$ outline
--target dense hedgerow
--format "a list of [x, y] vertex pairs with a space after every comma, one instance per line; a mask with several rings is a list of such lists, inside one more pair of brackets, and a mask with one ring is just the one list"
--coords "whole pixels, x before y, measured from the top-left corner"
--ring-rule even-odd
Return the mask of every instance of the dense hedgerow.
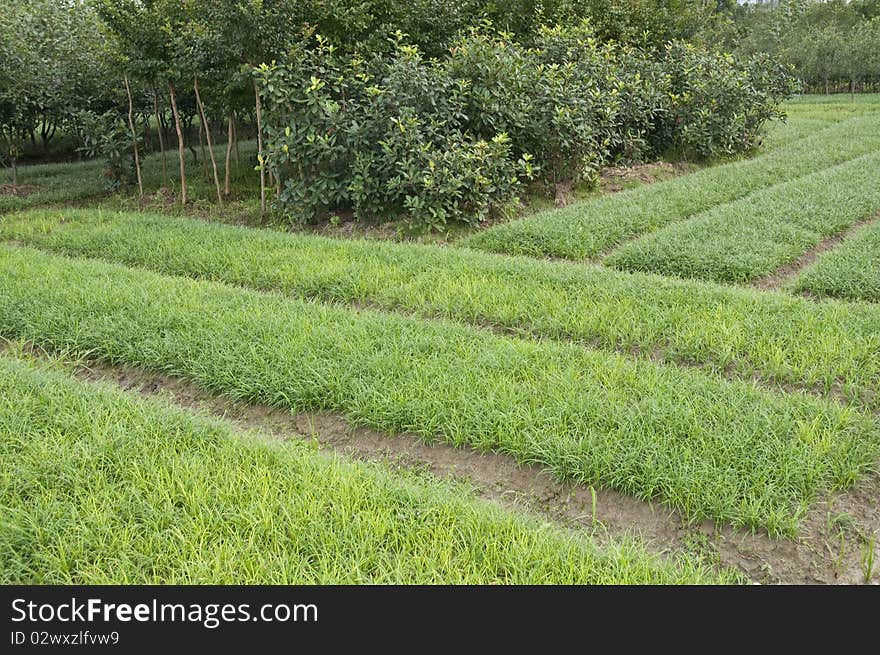
[[585, 22], [574, 27], [542, 28], [527, 48], [509, 35], [479, 28], [456, 40], [443, 58], [428, 59], [397, 32], [392, 54], [344, 55], [322, 37], [305, 39], [284, 60], [256, 68], [264, 104], [267, 139], [264, 163], [278, 181], [278, 202], [293, 220], [308, 221], [334, 210], [351, 209], [360, 219], [407, 217], [419, 228], [441, 228], [452, 220], [477, 223], [518, 195], [524, 182], [536, 178], [550, 189], [561, 184], [593, 180], [601, 167], [611, 162], [632, 162], [671, 149], [695, 157], [737, 153], [752, 147], [762, 123], [780, 115], [777, 103], [791, 91], [785, 72], [757, 59], [743, 61], [680, 43], [672, 43], [660, 54], [650, 54], [630, 46], [600, 43]]
[[664, 80], [670, 90], [653, 135], [653, 145], [659, 150], [676, 149], [686, 156], [702, 157], [743, 152], [754, 147], [762, 126], [769, 120], [785, 118], [778, 102], [796, 92], [795, 80], [788, 73], [785, 67], [762, 54], [744, 58], [714, 52], [683, 42], [667, 44], [663, 58]]

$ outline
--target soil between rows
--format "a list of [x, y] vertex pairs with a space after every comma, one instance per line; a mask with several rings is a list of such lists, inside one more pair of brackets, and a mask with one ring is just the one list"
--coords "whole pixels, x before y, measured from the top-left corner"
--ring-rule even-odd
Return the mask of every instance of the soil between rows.
[[[777, 290], [796, 277], [805, 269], [812, 264], [824, 253], [837, 247], [845, 240], [870, 224], [880, 219], [880, 214], [859, 221], [845, 230], [824, 240], [806, 252], [796, 260], [783, 266], [766, 276], [753, 281], [752, 286], [764, 290]], [[812, 294], [807, 293], [803, 295], [808, 298], [813, 298]]]
[[[186, 409], [222, 418], [242, 429], [257, 430], [270, 438], [315, 440], [321, 449], [356, 459], [378, 461], [388, 466], [423, 469], [438, 477], [457, 479], [472, 486], [480, 498], [538, 515], [570, 528], [584, 529], [600, 541], [609, 537], [636, 536], [645, 540], [651, 549], [665, 555], [680, 550], [705, 556], [709, 561], [739, 569], [755, 582], [766, 584], [864, 584], [870, 544], [880, 551], [880, 475], [875, 474], [844, 493], [833, 494], [815, 503], [804, 523], [798, 541], [770, 539], [766, 534], [741, 532], [707, 522], [689, 526], [680, 516], [659, 504], [640, 501], [608, 489], [600, 489], [559, 482], [536, 466], [521, 466], [511, 457], [441, 443], [429, 444], [414, 435], [390, 435], [354, 425], [337, 415], [325, 413], [292, 414], [282, 409], [240, 403], [206, 391], [185, 379], [156, 374], [135, 368], [90, 361], [76, 363], [74, 374], [83, 381], [112, 383], [125, 390], [162, 398]], [[873, 567], [870, 584], [880, 584], [880, 562]]]

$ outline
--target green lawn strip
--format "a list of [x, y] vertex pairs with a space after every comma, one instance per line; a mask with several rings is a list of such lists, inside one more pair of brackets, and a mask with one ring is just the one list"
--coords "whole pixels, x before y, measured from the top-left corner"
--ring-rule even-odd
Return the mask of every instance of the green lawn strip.
[[781, 294], [640, 274], [623, 273], [596, 266], [501, 256], [467, 250], [356, 240], [338, 240], [221, 225], [196, 220], [135, 213], [113, 213], [90, 210], [33, 211], [0, 221], [0, 236], [62, 253], [106, 259], [176, 275], [183, 275], [328, 301], [362, 304], [492, 326], [526, 334], [574, 340], [579, 343], [678, 362], [696, 363], [714, 370], [838, 393], [874, 409], [880, 405], [880, 307], [841, 303], [815, 303]]
[[[106, 165], [102, 159], [85, 161], [27, 165], [18, 167], [18, 183], [30, 188], [22, 195], [0, 194], [0, 214], [47, 205], [99, 198], [110, 195], [111, 191], [102, 173]], [[240, 146], [240, 163], [232, 167], [235, 191], [259, 195], [258, 187], [253, 178], [251, 158], [255, 158], [256, 141], [245, 141]], [[213, 180], [205, 176], [202, 162], [195, 163], [187, 155], [189, 198], [195, 202], [202, 200], [212, 201], [216, 199]], [[152, 192], [163, 186], [162, 159], [160, 153], [152, 153], [141, 157], [143, 182], [146, 193]], [[169, 185], [176, 190], [179, 186], [179, 175], [176, 163], [176, 153], [168, 153], [167, 160]], [[11, 172], [0, 167], [0, 185], [11, 184]], [[225, 143], [214, 147], [219, 163], [225, 158]], [[245, 180], [240, 179], [245, 175], [249, 177]]]
[[649, 272], [723, 282], [744, 283], [771, 273], [782, 266], [796, 260], [811, 248], [876, 212], [880, 206], [880, 150], [846, 163], [758, 192], [736, 202], [717, 207], [688, 221], [671, 225], [623, 246], [605, 260], [606, 264], [622, 270]]
[[875, 419], [839, 405], [798, 394], [773, 395], [746, 383], [725, 381], [699, 371], [638, 361], [564, 344], [509, 338], [453, 323], [347, 309], [183, 278], [175, 278], [98, 261], [72, 259], [2, 244], [0, 248], [0, 336], [32, 341], [50, 348], [187, 377], [206, 388], [238, 399], [297, 410], [331, 410], [385, 432], [414, 432], [421, 437], [510, 454], [522, 462], [542, 464], [564, 479], [610, 487], [643, 499], [658, 497], [692, 521], [709, 518], [735, 526], [764, 527], [772, 535], [793, 535], [810, 502], [822, 491], [845, 487], [874, 468], [880, 451], [880, 428]]
[[625, 191], [593, 201], [543, 213], [495, 226], [460, 241], [460, 245], [486, 251], [581, 260], [595, 257], [617, 245], [668, 225], [683, 221], [705, 210], [746, 197], [750, 194], [880, 150], [880, 114], [873, 113], [843, 121], [814, 135], [754, 158], [706, 168], [695, 173]]
[[850, 117], [839, 116], [837, 120], [823, 116], [806, 115], [802, 117], [791, 118], [784, 123], [774, 123], [761, 138], [761, 143], [759, 153], [764, 154], [778, 148], [788, 146], [797, 141], [814, 136], [819, 132], [832, 126]]
[[769, 123], [762, 138], [759, 153], [763, 154], [817, 134], [821, 131], [852, 118], [869, 114], [880, 114], [880, 102], [870, 103], [851, 102], [848, 98], [835, 104], [790, 102], [785, 104], [787, 116], [786, 120]]
[[863, 228], [845, 240], [837, 247], [819, 256], [818, 260], [803, 271], [790, 285], [791, 290], [798, 292], [807, 292], [816, 296], [825, 296], [873, 302], [880, 302], [880, 216], [878, 219]]
[[[0, 194], [0, 214], [17, 210], [53, 203], [78, 200], [106, 193], [106, 186], [101, 174], [104, 163], [96, 161], [48, 164], [18, 167], [18, 184], [26, 188], [20, 195]], [[0, 175], [0, 184], [11, 184], [11, 176], [7, 170], [1, 170]]]
[[833, 106], [838, 108], [847, 109], [853, 107], [874, 107], [880, 110], [880, 93], [861, 93], [857, 94], [804, 94], [793, 97], [786, 101], [785, 105], [788, 109], [806, 106]]
[[0, 484], [0, 583], [14, 584], [272, 583], [276, 584], [421, 583], [503, 583], [646, 584], [732, 582], [739, 578], [728, 572], [716, 574], [691, 559], [660, 561], [632, 542], [603, 546], [546, 524], [506, 512], [471, 497], [465, 488], [422, 476], [390, 473], [381, 467], [324, 455], [301, 443], [272, 444], [231, 430], [228, 425], [188, 414], [153, 400], [139, 399], [104, 385], [92, 385], [6, 357], [0, 357], [0, 448], [5, 467]]

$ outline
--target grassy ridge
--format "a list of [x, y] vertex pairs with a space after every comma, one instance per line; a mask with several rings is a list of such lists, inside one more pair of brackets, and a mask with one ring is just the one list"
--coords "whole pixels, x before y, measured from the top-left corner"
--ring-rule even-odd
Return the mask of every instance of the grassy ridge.
[[763, 276], [796, 259], [825, 239], [842, 231], [875, 212], [880, 206], [880, 151], [843, 164], [753, 194], [736, 202], [722, 205], [685, 222], [674, 224], [624, 245], [605, 260], [606, 264], [622, 270], [649, 272], [723, 282], [744, 283]]
[[464, 246], [488, 251], [579, 260], [595, 257], [623, 242], [686, 219], [718, 205], [734, 201], [750, 194], [880, 150], [880, 114], [874, 112], [858, 116], [758, 157], [709, 168], [668, 181], [641, 187], [589, 202], [498, 225], [461, 241]]
[[470, 322], [485, 323], [540, 336], [567, 338], [593, 346], [633, 351], [678, 362], [696, 362], [718, 371], [736, 372], [773, 382], [823, 388], [827, 393], [838, 386], [853, 400], [876, 408], [880, 403], [880, 308], [829, 302], [821, 305], [778, 293], [766, 293], [610, 270], [593, 266], [504, 257], [462, 249], [448, 249], [382, 242], [347, 241], [226, 226], [201, 221], [144, 214], [121, 214], [87, 210], [29, 212], [0, 223], [0, 235], [54, 251], [116, 261], [175, 275], [185, 275], [330, 301], [362, 303]]
[[875, 221], [848, 238], [836, 248], [821, 255], [815, 263], [803, 271], [792, 283], [791, 288], [797, 292], [807, 291], [814, 295], [876, 302], [880, 302], [880, 217]]
[[379, 467], [322, 455], [301, 443], [271, 444], [252, 438], [237, 438], [225, 424], [194, 417], [152, 401], [134, 398], [109, 387], [88, 385], [7, 357], [0, 357], [0, 452], [5, 465], [0, 485], [0, 577], [2, 584], [267, 583], [285, 584], [382, 583], [701, 583], [733, 580], [730, 574], [715, 575], [692, 561], [681, 559], [675, 565], [652, 558], [634, 544], [610, 545], [600, 550], [589, 541], [473, 500], [460, 488], [423, 478], [394, 476]]
[[821, 490], [846, 486], [873, 468], [880, 453], [880, 429], [873, 419], [837, 405], [799, 395], [775, 396], [744, 383], [726, 382], [700, 372], [642, 362], [565, 345], [501, 337], [451, 323], [422, 321], [378, 313], [353, 311], [86, 260], [78, 260], [0, 245], [0, 335], [189, 377], [204, 387], [244, 400], [301, 410], [324, 409], [342, 412], [354, 421], [387, 431], [411, 431], [425, 437], [509, 453], [521, 461], [543, 464], [565, 479], [605, 485], [642, 498], [658, 497], [691, 519], [710, 518], [737, 526], [764, 527], [772, 534], [794, 534], [800, 517]]

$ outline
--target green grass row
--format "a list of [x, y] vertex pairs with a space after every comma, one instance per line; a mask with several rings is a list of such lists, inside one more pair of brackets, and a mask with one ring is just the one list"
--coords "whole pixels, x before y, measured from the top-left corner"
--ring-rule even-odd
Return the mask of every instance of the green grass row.
[[668, 225], [683, 221], [702, 212], [786, 182], [880, 150], [880, 113], [868, 113], [844, 121], [807, 138], [801, 139], [754, 158], [712, 167], [667, 181], [639, 187], [595, 200], [501, 224], [462, 240], [460, 245], [486, 251], [581, 260], [595, 257], [620, 244]]
[[836, 124], [854, 117], [880, 112], [880, 101], [860, 102], [851, 101], [848, 97], [842, 100], [838, 98], [834, 103], [810, 102], [813, 96], [807, 96], [806, 99], [797, 98], [784, 104], [787, 117], [785, 121], [775, 121], [769, 124], [761, 138], [761, 144], [758, 153], [763, 154], [775, 149], [813, 135]]
[[821, 255], [815, 263], [803, 271], [794, 281], [791, 287], [796, 292], [807, 292], [816, 296], [825, 296], [874, 302], [880, 302], [880, 220], [876, 220], [845, 240], [841, 245], [832, 250]]
[[719, 206], [687, 221], [673, 224], [623, 246], [604, 260], [606, 264], [621, 270], [640, 271], [723, 282], [744, 283], [769, 274], [781, 267], [796, 260], [811, 248], [876, 212], [880, 207], [880, 150], [873, 153], [819, 172], [759, 191], [738, 201]]
[[[26, 195], [10, 195], [0, 194], [0, 214], [34, 207], [92, 199], [110, 195], [109, 183], [102, 174], [106, 164], [101, 160], [83, 161], [20, 166], [18, 170], [18, 184], [33, 187]], [[236, 167], [233, 160], [232, 177], [235, 183], [233, 191], [238, 194], [259, 198], [258, 178], [254, 178], [252, 161], [256, 152], [256, 141], [245, 141], [240, 144], [240, 161]], [[189, 196], [194, 202], [203, 201], [216, 202], [216, 193], [212, 177], [207, 176], [201, 158], [196, 164], [192, 158], [191, 151], [187, 149], [186, 156]], [[142, 158], [144, 193], [156, 192], [163, 184], [161, 154], [152, 153]], [[166, 152], [169, 187], [175, 192], [179, 187], [179, 170], [176, 150]], [[222, 185], [223, 165], [225, 158], [225, 143], [214, 147]], [[0, 185], [11, 183], [11, 171], [0, 167]], [[126, 195], [137, 194], [137, 187], [127, 190]]]
[[158, 271], [336, 302], [361, 304], [498, 327], [515, 333], [573, 340], [582, 344], [677, 362], [696, 363], [716, 371], [758, 377], [768, 383], [791, 384], [827, 391], [840, 390], [851, 400], [874, 409], [880, 405], [880, 309], [869, 305], [812, 302], [786, 295], [641, 274], [623, 273], [597, 266], [493, 255], [469, 250], [354, 240], [339, 240], [222, 225], [196, 220], [135, 213], [115, 213], [92, 210], [32, 211], [0, 221], [0, 238], [13, 239], [49, 250], [115, 261]]
[[639, 361], [569, 345], [503, 337], [457, 324], [342, 308], [145, 271], [93, 260], [77, 260], [4, 244], [0, 248], [0, 335], [55, 349], [187, 377], [203, 387], [238, 399], [291, 409], [338, 411], [354, 422], [389, 432], [411, 432], [426, 438], [510, 454], [522, 462], [542, 464], [564, 479], [610, 487], [643, 499], [659, 498], [691, 520], [709, 518], [737, 526], [764, 527], [773, 535], [793, 535], [808, 506], [822, 491], [845, 487], [875, 468], [880, 452], [880, 426], [875, 419], [839, 405], [798, 394], [775, 395], [745, 383], [724, 381], [699, 371]]
[[857, 97], [843, 96], [834, 96], [830, 97], [811, 95], [795, 97], [783, 104], [787, 117], [785, 121], [774, 121], [769, 123], [761, 139], [760, 153], [764, 153], [814, 134], [833, 125], [857, 116], [880, 113], [880, 94], [861, 94]]
[[[55, 203], [80, 200], [105, 193], [106, 185], [101, 176], [102, 163], [95, 161], [46, 164], [18, 167], [18, 184], [34, 187], [25, 195], [0, 194], [0, 214], [26, 208]], [[11, 184], [12, 178], [8, 170], [4, 169], [0, 171], [0, 184]]]
[[852, 108], [873, 107], [880, 111], [880, 93], [860, 93], [858, 94], [804, 94], [795, 96], [786, 101], [785, 106], [790, 111], [794, 108], [820, 106], [831, 106], [836, 108], [848, 110]]
[[104, 385], [89, 385], [21, 360], [0, 356], [0, 450], [4, 464], [0, 484], [0, 584], [273, 583], [277, 584], [420, 583], [500, 583], [649, 584], [732, 582], [738, 579], [728, 572], [716, 574], [691, 560], [659, 561], [633, 543], [597, 547], [589, 540], [475, 500], [461, 487], [414, 475], [392, 475], [381, 467], [324, 455], [299, 442], [269, 443], [251, 434], [236, 434], [228, 425], [187, 414], [153, 400], [139, 399]]

